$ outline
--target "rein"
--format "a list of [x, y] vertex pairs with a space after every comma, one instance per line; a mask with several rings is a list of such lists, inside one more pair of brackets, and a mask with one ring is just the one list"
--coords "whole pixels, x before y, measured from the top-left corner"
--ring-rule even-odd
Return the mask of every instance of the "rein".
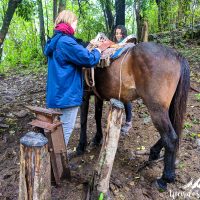
[[[92, 69], [85, 69], [84, 71], [84, 75], [87, 86], [92, 89], [92, 90], [97, 97], [101, 100], [103, 100], [97, 91], [95, 86], [94, 73], [94, 68], [90, 68]], [[91, 80], [88, 79], [90, 79], [89, 76], [91, 77]]]

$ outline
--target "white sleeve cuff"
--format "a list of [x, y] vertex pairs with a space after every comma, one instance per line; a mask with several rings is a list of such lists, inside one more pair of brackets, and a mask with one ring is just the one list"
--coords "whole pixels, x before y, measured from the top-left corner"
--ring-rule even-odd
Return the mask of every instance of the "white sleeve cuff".
[[101, 50], [98, 48], [94, 48], [97, 50], [101, 53]]

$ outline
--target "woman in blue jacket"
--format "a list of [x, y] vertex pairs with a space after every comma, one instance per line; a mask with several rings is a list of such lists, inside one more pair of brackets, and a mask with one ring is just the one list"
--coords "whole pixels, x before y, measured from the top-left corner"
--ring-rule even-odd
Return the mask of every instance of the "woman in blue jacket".
[[63, 124], [64, 135], [66, 147], [74, 127], [78, 109], [82, 102], [83, 90], [83, 84], [82, 67], [86, 67], [90, 68], [98, 63], [100, 59], [101, 47], [100, 45], [98, 49], [95, 49], [90, 52], [85, 48], [77, 43], [74, 33], [76, 29], [77, 23], [77, 17], [73, 12], [64, 10], [58, 16], [55, 22], [55, 32], [53, 37], [46, 44], [44, 52], [48, 59], [48, 65], [47, 88], [46, 102], [48, 108], [59, 108], [62, 113], [61, 120]]

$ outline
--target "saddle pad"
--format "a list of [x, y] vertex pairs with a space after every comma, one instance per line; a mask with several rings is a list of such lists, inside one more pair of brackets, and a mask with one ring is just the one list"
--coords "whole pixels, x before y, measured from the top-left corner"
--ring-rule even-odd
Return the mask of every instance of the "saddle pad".
[[113, 55], [111, 57], [112, 60], [114, 60], [118, 58], [125, 52], [130, 48], [131, 48], [136, 45], [133, 43], [128, 43], [122, 48], [117, 49]]

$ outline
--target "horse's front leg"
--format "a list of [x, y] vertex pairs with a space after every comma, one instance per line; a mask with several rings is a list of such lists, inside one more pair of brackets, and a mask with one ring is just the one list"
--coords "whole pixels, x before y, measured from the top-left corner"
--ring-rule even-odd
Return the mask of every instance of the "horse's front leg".
[[103, 136], [102, 131], [101, 121], [102, 117], [102, 116], [103, 100], [102, 100], [95, 96], [95, 115], [96, 125], [97, 131], [95, 136], [93, 140], [93, 144], [95, 145], [99, 145], [101, 141]]
[[157, 187], [162, 190], [166, 190], [167, 188], [167, 183], [171, 183], [175, 181], [175, 167], [176, 153], [178, 141], [178, 138], [171, 123], [169, 116], [168, 111], [163, 111], [159, 111], [151, 112], [152, 119], [155, 126], [159, 132], [161, 136], [161, 140], [157, 143], [159, 145], [156, 147], [157, 153], [159, 152], [163, 144], [165, 149], [164, 162], [164, 169], [162, 177], [157, 180], [156, 183]]
[[89, 104], [90, 94], [91, 96], [91, 91], [86, 91], [85, 89], [84, 93], [83, 102], [81, 106], [80, 112], [81, 126], [80, 136], [79, 143], [77, 149], [77, 153], [78, 155], [82, 155], [84, 152], [86, 148], [87, 144], [87, 120]]

